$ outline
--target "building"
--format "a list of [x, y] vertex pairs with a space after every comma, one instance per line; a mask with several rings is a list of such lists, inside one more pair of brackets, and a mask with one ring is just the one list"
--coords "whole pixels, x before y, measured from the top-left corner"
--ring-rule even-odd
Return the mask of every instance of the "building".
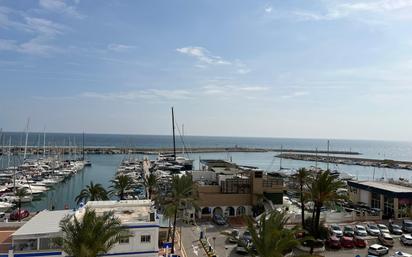
[[401, 218], [406, 216], [406, 212], [412, 205], [412, 188], [411, 184], [398, 181], [391, 180], [387, 182], [379, 181], [348, 181], [349, 193], [351, 199], [354, 203], [358, 203], [358, 202], [366, 204], [369, 208], [380, 209], [380, 218], [386, 219]]
[[53, 254], [60, 257], [61, 252], [54, 242], [55, 238], [62, 238], [62, 232], [59, 226], [61, 220], [69, 215], [73, 215], [74, 212], [68, 210], [52, 211], [44, 210], [36, 215], [12, 234], [12, 245], [15, 253], [34, 251], [41, 251], [50, 254], [55, 253]]
[[229, 162], [221, 160], [201, 160], [202, 167], [200, 171], [192, 171], [191, 173], [193, 180], [196, 184], [198, 199], [198, 203], [200, 210], [196, 216], [205, 218], [211, 217], [215, 214], [219, 214], [228, 217], [240, 216], [244, 214], [248, 215], [252, 215], [252, 207], [257, 205], [261, 200], [263, 196], [267, 199], [271, 200], [273, 204], [283, 204], [283, 193], [285, 189], [282, 176], [278, 174], [266, 174], [261, 170], [255, 167], [246, 166], [242, 166]]
[[[115, 217], [120, 219], [121, 222], [129, 231], [132, 236], [113, 247], [107, 256], [115, 255], [121, 257], [125, 256], [154, 257], [158, 257], [159, 233], [159, 219], [156, 218], [156, 211], [153, 209], [151, 200], [124, 200], [120, 201], [89, 201], [86, 206], [96, 211], [97, 215], [102, 214], [109, 211], [113, 211]], [[12, 234], [13, 249], [8, 256], [65, 256], [55, 243], [54, 239], [64, 236], [59, 226], [61, 220], [66, 217], [75, 215], [80, 220], [84, 214], [86, 208], [81, 208], [76, 211], [48, 211], [46, 210], [39, 213]], [[34, 252], [37, 255], [29, 255]]]

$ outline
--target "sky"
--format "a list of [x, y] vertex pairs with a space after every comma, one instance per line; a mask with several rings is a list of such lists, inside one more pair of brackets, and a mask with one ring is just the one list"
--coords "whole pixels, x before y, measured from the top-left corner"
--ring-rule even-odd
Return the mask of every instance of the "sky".
[[224, 0], [193, 1], [187, 0], [150, 1], [22, 0], [0, 0], [0, 128], [7, 131], [24, 131], [28, 117], [31, 131], [71, 132], [142, 134], [171, 134], [170, 109], [174, 105], [177, 126], [184, 124], [186, 134], [192, 135], [359, 139], [412, 140], [412, 0], [343, 0], [288, 0], [268, 1]]

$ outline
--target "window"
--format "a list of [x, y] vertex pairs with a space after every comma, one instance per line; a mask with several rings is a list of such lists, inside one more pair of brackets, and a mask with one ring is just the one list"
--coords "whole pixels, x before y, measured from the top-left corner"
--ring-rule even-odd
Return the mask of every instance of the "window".
[[120, 239], [119, 244], [129, 244], [129, 237], [125, 238]]
[[151, 239], [151, 236], [149, 235], [142, 235], [141, 238], [141, 243], [150, 243]]
[[380, 204], [381, 206], [380, 198], [380, 194], [372, 192], [371, 207], [374, 208], [380, 209], [381, 208]]

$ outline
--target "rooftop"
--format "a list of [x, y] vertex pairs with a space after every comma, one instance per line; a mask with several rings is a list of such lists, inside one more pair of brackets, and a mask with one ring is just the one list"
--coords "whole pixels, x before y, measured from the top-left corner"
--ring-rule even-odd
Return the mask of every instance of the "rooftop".
[[[120, 219], [122, 223], [146, 222], [150, 222], [150, 213], [153, 213], [152, 202], [149, 200], [123, 200], [119, 201], [91, 201], [87, 202], [86, 207], [89, 207], [95, 210], [97, 214], [106, 212], [113, 211], [115, 216]], [[81, 215], [81, 211], [75, 215]]]
[[71, 210], [64, 210], [52, 211], [44, 210], [39, 213], [22, 226], [16, 231], [12, 235], [13, 237], [18, 236], [22, 236], [44, 234], [53, 234], [61, 232], [59, 225], [61, 220], [72, 212]]
[[400, 185], [390, 183], [381, 181], [355, 181], [357, 182], [351, 181], [351, 183], [353, 183], [363, 185], [369, 187], [377, 188], [379, 189], [388, 191], [396, 193], [412, 193], [412, 187], [408, 187]]

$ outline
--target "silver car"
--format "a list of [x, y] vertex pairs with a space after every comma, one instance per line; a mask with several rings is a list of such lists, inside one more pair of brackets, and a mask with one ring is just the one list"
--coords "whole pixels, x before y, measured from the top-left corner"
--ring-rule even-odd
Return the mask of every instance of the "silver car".
[[368, 224], [367, 227], [367, 231], [369, 235], [374, 236], [378, 236], [382, 233], [381, 232], [378, 226], [374, 224]]
[[381, 245], [379, 244], [372, 244], [368, 249], [368, 254], [374, 255], [377, 256], [381, 256], [387, 254], [389, 250], [389, 248]]
[[357, 236], [361, 236], [362, 237], [367, 236], [367, 232], [365, 227], [361, 225], [355, 225], [355, 230], [354, 228], [355, 233]]

